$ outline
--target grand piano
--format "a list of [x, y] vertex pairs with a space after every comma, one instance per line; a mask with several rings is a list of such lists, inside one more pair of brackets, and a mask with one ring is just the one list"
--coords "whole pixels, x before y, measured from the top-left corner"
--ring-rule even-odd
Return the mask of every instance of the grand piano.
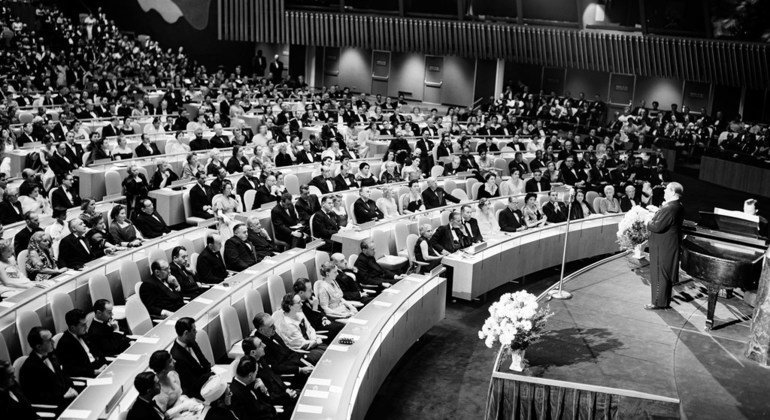
[[708, 291], [708, 299], [706, 329], [711, 330], [714, 325], [714, 312], [721, 289], [726, 289], [727, 298], [731, 298], [733, 288], [740, 288], [745, 291], [756, 290], [761, 271], [762, 258], [766, 249], [767, 239], [761, 236], [758, 222], [728, 214], [720, 213], [700, 212], [701, 220], [699, 224], [687, 221], [683, 225], [684, 236], [682, 244], [681, 269], [695, 280], [705, 284]]

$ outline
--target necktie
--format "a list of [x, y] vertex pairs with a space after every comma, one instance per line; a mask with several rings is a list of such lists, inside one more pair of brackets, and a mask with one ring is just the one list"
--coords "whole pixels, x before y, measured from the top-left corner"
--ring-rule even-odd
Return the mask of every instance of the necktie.
[[82, 237], [78, 237], [78, 239], [81, 244], [85, 249], [88, 254], [91, 254], [90, 248], [88, 245], [87, 241]]
[[309, 340], [309, 337], [307, 333], [307, 328], [303, 319], [301, 322], [300, 320], [299, 327], [300, 329], [303, 337], [307, 340]]

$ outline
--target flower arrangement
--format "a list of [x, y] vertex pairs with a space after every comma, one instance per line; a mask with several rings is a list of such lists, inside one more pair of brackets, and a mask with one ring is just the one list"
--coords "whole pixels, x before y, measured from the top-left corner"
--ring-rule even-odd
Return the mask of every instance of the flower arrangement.
[[617, 242], [622, 250], [633, 250], [638, 246], [648, 240], [650, 234], [647, 228], [647, 224], [653, 218], [653, 213], [639, 206], [634, 206], [626, 213], [623, 219], [619, 224], [617, 235]]
[[545, 325], [547, 320], [552, 314], [546, 309], [540, 308], [534, 295], [524, 291], [503, 294], [498, 302], [493, 303], [489, 308], [490, 316], [485, 322], [482, 328], [478, 333], [479, 338], [484, 340], [487, 347], [492, 348], [495, 341], [513, 350], [525, 350], [529, 345], [538, 341], [545, 332]]

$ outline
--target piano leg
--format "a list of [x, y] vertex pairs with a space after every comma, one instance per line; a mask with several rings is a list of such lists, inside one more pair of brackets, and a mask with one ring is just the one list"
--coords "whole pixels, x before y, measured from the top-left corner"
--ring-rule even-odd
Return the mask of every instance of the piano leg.
[[718, 300], [720, 289], [720, 285], [712, 283], [707, 283], [708, 296], [707, 313], [707, 318], [705, 328], [707, 332], [713, 328], [715, 307]]

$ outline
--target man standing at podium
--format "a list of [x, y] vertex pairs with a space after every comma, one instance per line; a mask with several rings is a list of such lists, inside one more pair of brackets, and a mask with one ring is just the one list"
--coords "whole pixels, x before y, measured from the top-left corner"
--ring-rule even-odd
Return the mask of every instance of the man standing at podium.
[[676, 182], [671, 182], [666, 186], [664, 196], [665, 201], [661, 208], [657, 209], [652, 219], [647, 225], [650, 232], [649, 245], [650, 257], [650, 278], [652, 297], [652, 304], [645, 305], [645, 309], [652, 310], [669, 308], [673, 284], [678, 282], [679, 257], [682, 234], [681, 230], [684, 217], [684, 208], [680, 201], [683, 190], [682, 185]]

